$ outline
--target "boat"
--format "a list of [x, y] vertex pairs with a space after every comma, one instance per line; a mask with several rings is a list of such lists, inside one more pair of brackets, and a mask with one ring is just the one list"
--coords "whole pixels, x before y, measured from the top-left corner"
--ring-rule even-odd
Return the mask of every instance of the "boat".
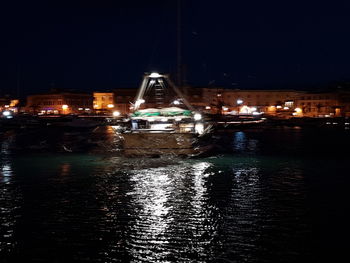
[[191, 106], [183, 95], [179, 88], [175, 86], [167, 75], [155, 73], [145, 74], [140, 88], [132, 105], [132, 112], [129, 116], [130, 128], [122, 133], [123, 148], [125, 156], [157, 156], [170, 155], [191, 157], [201, 155], [212, 148], [210, 141], [211, 127], [210, 123], [206, 122], [205, 116]]
[[213, 117], [213, 120], [215, 120], [215, 130], [220, 132], [221, 131], [227, 131], [225, 132], [232, 130], [250, 128], [255, 128], [260, 127], [265, 123], [266, 119], [261, 114], [257, 115], [247, 114], [238, 114], [236, 115], [222, 115]]

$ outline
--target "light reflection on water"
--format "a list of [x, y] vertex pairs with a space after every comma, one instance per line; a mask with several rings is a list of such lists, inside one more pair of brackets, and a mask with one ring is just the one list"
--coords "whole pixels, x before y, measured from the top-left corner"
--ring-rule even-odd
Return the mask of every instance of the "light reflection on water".
[[210, 242], [210, 238], [214, 233], [216, 229], [210, 229], [210, 234], [207, 238], [203, 238], [204, 234], [208, 232], [204, 223], [205, 218], [204, 215], [210, 213], [209, 209], [214, 209], [214, 207], [209, 208], [205, 206], [208, 196], [206, 196], [206, 187], [204, 181], [208, 174], [204, 171], [212, 165], [207, 162], [197, 162], [199, 163], [189, 164], [184, 163], [180, 167], [176, 165], [163, 168], [158, 168], [136, 171], [132, 171], [130, 179], [134, 188], [129, 192], [134, 204], [140, 209], [135, 209], [132, 217], [136, 219], [130, 224], [128, 230], [130, 238], [128, 242], [130, 253], [133, 259], [138, 260], [147, 259], [151, 262], [164, 262], [175, 259], [184, 262], [190, 259], [180, 256], [183, 251], [197, 254], [197, 257], [204, 253], [205, 248]]
[[306, 179], [310, 180], [310, 167], [303, 160], [276, 156], [262, 156], [255, 153], [271, 146], [262, 144], [263, 139], [255, 139], [242, 132], [231, 134], [233, 154], [220, 155], [207, 158], [190, 160], [172, 158], [150, 159], [126, 159], [121, 157], [92, 154], [48, 154], [26, 155], [17, 157], [11, 156], [8, 142], [1, 143], [0, 170], [0, 223], [0, 251], [12, 260], [11, 255], [20, 259], [33, 258], [43, 261], [64, 262], [70, 260], [113, 262], [268, 262], [277, 260], [291, 262], [309, 257], [311, 228], [308, 218]]
[[[39, 157], [26, 163], [25, 170], [31, 169], [33, 179], [37, 176], [41, 177], [40, 185], [30, 185], [36, 193], [33, 201], [30, 192], [26, 191], [27, 209], [36, 213], [23, 215], [32, 222], [34, 229], [28, 233], [29, 237], [37, 242], [44, 242], [49, 237], [55, 240], [49, 248], [47, 243], [41, 245], [49, 250], [65, 248], [70, 244], [77, 249], [84, 247], [84, 244], [94, 244], [95, 249], [83, 252], [92, 260], [146, 262], [214, 262], [222, 260], [255, 261], [261, 249], [260, 241], [264, 236], [264, 228], [274, 221], [273, 211], [268, 212], [268, 205], [264, 200], [269, 198], [261, 178], [261, 161], [255, 158], [233, 158], [229, 156], [199, 160], [164, 159], [156, 161], [152, 159], [127, 160], [119, 157], [103, 159], [92, 157], [90, 168], [79, 171], [82, 164], [86, 162], [78, 156], [69, 158], [49, 158], [45, 160]], [[1, 218], [3, 222], [1, 236], [1, 249], [9, 253], [15, 249], [17, 240], [13, 234], [16, 228], [16, 218], [22, 214], [18, 209], [22, 200], [18, 188], [10, 187], [3, 180], [1, 184], [2, 190], [1, 201], [7, 205], [2, 207]], [[8, 164], [3, 163], [1, 167], [2, 175], [10, 175], [14, 172]], [[22, 254], [31, 257], [34, 252], [30, 252], [30, 244], [21, 242], [26, 247]], [[290, 227], [283, 230], [288, 234], [296, 228]], [[43, 164], [37, 166], [36, 162], [44, 162], [46, 169], [42, 170]], [[292, 182], [295, 192], [301, 188]], [[37, 253], [43, 253], [42, 249], [36, 248]], [[78, 255], [68, 255], [77, 260]], [[31, 183], [27, 177], [27, 183]]]
[[0, 147], [1, 151], [0, 158], [0, 258], [2, 253], [8, 253], [12, 251], [15, 247], [16, 243], [14, 236], [14, 231], [17, 220], [19, 216], [18, 211], [21, 205], [21, 194], [16, 184], [14, 184], [13, 179], [12, 163], [8, 156], [9, 154], [9, 145], [11, 144], [12, 138], [7, 141], [1, 142]]

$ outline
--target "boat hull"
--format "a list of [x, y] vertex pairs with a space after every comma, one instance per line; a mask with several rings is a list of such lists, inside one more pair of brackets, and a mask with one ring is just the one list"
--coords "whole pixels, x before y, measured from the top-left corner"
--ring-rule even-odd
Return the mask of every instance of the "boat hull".
[[129, 157], [136, 156], [159, 156], [163, 155], [192, 156], [197, 156], [203, 153], [208, 151], [211, 147], [211, 145], [203, 144], [203, 140], [197, 134], [189, 133], [139, 133], [126, 133], [122, 134], [123, 140], [123, 144], [124, 154]]

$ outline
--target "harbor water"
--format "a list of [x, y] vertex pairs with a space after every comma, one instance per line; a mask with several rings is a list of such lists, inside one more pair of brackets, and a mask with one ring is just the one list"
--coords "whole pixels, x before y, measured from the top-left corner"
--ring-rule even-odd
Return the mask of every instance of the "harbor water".
[[48, 128], [44, 129], [12, 130], [0, 132], [0, 262], [251, 262], [291, 262], [331, 260], [337, 262], [347, 251], [349, 232], [348, 200], [349, 184], [349, 160], [350, 132], [346, 130], [326, 130], [283, 127], [264, 130], [236, 130], [217, 135], [217, 150], [209, 156], [191, 159], [163, 157], [159, 158], [124, 158], [120, 153], [120, 139], [112, 127], [102, 127], [83, 131]]

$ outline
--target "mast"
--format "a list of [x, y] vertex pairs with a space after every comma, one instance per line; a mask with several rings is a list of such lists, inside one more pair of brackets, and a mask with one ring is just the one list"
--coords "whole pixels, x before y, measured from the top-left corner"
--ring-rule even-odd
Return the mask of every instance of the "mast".
[[181, 0], [177, 0], [177, 85], [181, 88], [183, 83], [182, 82], [182, 58], [181, 51], [182, 53], [181, 44]]

